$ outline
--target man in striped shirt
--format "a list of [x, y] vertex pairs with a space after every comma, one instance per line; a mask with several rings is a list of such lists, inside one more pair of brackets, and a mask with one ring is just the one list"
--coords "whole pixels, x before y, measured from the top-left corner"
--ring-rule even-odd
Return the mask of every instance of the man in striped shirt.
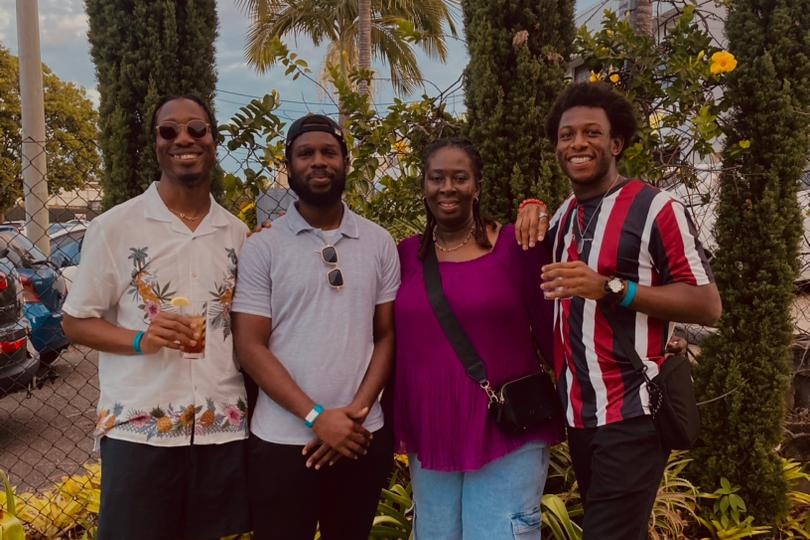
[[[631, 540], [647, 538], [647, 523], [670, 450], [660, 444], [651, 419], [647, 392], [643, 377], [634, 370], [613, 328], [631, 342], [653, 379], [665, 359], [665, 349], [675, 321], [711, 325], [721, 316], [721, 302], [709, 265], [693, 224], [683, 205], [668, 193], [638, 179], [627, 179], [618, 173], [617, 162], [636, 134], [636, 124], [632, 104], [607, 84], [593, 83], [572, 84], [558, 99], [549, 116], [546, 127], [562, 169], [570, 179], [573, 192], [552, 217], [546, 239], [553, 251], [554, 262], [544, 267], [542, 289], [555, 303], [555, 361], [559, 391], [565, 408], [572, 461], [585, 506], [584, 539]], [[537, 216], [536, 207], [526, 206], [521, 213], [521, 219], [533, 212]]]

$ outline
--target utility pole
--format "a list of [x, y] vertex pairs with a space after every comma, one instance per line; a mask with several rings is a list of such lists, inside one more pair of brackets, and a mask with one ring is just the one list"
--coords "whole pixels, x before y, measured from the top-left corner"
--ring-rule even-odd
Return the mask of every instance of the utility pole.
[[17, 0], [16, 2], [22, 122], [22, 164], [23, 190], [26, 213], [26, 234], [46, 255], [50, 255], [50, 244], [48, 234], [49, 218], [47, 206], [48, 197], [45, 143], [46, 137], [42, 69], [39, 34], [38, 13], [38, 0]]

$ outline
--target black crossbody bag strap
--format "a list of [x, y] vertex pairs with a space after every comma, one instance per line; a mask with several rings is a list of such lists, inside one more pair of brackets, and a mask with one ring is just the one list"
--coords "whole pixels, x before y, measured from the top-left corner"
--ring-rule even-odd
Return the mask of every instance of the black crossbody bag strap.
[[624, 331], [619, 327], [615, 320], [611, 311], [601, 302], [596, 301], [603, 315], [611, 327], [615, 339], [617, 339], [625, 355], [630, 361], [633, 367], [639, 374], [643, 375], [644, 378], [648, 383], [650, 380], [646, 373], [646, 369], [635, 348]]
[[489, 385], [484, 364], [452, 310], [443, 291], [436, 253], [434, 247], [430, 244], [423, 265], [423, 272], [428, 298], [432, 308], [438, 320], [463, 366], [470, 377], [483, 387]]

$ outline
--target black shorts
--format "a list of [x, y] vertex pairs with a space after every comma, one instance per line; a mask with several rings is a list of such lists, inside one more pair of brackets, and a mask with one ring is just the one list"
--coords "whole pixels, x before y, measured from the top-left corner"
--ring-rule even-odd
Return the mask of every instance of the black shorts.
[[205, 540], [250, 531], [249, 509], [247, 500], [246, 453], [246, 441], [238, 441], [217, 445], [195, 445], [175, 447], [159, 447], [113, 439], [106, 437], [101, 440], [101, 459], [102, 469], [100, 519], [97, 538], [101, 540]]

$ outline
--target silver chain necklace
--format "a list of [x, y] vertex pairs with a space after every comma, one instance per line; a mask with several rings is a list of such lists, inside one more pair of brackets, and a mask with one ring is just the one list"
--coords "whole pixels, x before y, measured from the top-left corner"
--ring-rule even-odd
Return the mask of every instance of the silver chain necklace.
[[590, 227], [596, 216], [597, 216], [605, 198], [610, 192], [621, 176], [618, 173], [607, 189], [603, 194], [585, 226], [584, 231], [580, 229], [579, 220], [579, 209], [581, 206], [577, 205], [577, 214], [574, 218], [574, 228], [575, 226], [574, 237], [576, 242], [577, 254], [581, 256], [586, 242], [593, 242], [593, 236], [586, 238], [585, 235], [590, 229]]

